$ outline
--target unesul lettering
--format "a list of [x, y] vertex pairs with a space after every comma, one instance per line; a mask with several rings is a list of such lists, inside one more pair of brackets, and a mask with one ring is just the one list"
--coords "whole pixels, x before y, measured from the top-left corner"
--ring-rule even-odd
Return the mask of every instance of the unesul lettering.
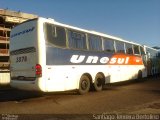
[[[107, 57], [103, 57], [99, 58], [98, 56], [88, 56], [85, 62], [86, 63], [97, 63], [98, 61], [103, 64], [109, 63], [110, 64], [128, 64], [129, 60], [129, 57], [121, 58], [112, 57], [112, 58]], [[81, 55], [72, 55], [71, 59], [70, 60], [71, 63], [78, 63], [76, 64], [80, 63], [84, 62], [84, 61], [86, 57], [87, 56]]]

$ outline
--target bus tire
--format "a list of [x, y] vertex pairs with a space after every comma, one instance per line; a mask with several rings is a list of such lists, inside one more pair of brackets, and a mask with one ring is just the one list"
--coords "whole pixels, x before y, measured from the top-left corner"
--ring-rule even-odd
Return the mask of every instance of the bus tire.
[[78, 93], [82, 95], [87, 93], [89, 91], [90, 87], [90, 80], [88, 76], [86, 75], [82, 75], [79, 82], [79, 86]]
[[140, 69], [138, 72], [138, 80], [141, 79], [142, 79], [142, 71]]
[[99, 74], [97, 74], [95, 80], [93, 84], [94, 88], [94, 90], [98, 92], [98, 91], [102, 91], [103, 86], [104, 82], [105, 77], [104, 79], [103, 75]]

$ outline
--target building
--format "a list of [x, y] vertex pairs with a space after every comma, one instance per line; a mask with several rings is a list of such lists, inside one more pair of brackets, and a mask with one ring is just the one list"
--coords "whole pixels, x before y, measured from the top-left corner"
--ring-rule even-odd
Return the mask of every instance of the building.
[[10, 41], [9, 41], [11, 29], [16, 25], [30, 19], [36, 18], [39, 16], [35, 15], [26, 13], [19, 12], [21, 11], [15, 12], [17, 11], [12, 11], [8, 10], [0, 9], [0, 85], [3, 84], [8, 84], [10, 80], [9, 67], [10, 63], [9, 62], [9, 45]]

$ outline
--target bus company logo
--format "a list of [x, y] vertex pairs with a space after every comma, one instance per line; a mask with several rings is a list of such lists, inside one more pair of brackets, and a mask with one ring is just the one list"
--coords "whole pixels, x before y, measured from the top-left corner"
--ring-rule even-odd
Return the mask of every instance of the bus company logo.
[[36, 27], [31, 27], [31, 28], [23, 30], [23, 31], [16, 33], [11, 35], [11, 38], [21, 35], [27, 33], [32, 32], [35, 28]]
[[128, 64], [129, 62], [129, 57], [120, 57], [122, 58], [118, 57], [120, 58], [116, 57], [112, 57], [112, 58], [107, 57], [103, 57], [99, 58], [98, 56], [89, 56], [87, 57], [83, 55], [72, 55], [71, 59], [70, 60], [71, 63], [77, 63], [75, 64], [81, 63], [85, 61], [85, 63], [93, 63], [94, 64], [100, 62], [102, 64], [108, 64], [106, 63], [111, 64]]

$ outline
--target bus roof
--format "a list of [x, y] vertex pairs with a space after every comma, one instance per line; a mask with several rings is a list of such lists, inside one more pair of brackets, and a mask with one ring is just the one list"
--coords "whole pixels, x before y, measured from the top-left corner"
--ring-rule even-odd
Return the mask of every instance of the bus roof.
[[50, 18], [46, 19], [48, 18], [38, 17], [38, 18], [29, 20], [22, 23], [21, 24], [31, 21], [36, 20], [40, 20], [40, 21], [49, 23], [60, 26], [67, 28], [73, 29], [79, 31], [87, 33], [92, 34], [103, 37], [111, 39], [118, 41], [119, 41], [132, 44], [142, 46], [144, 45], [142, 45], [131, 41], [125, 40], [121, 38], [113, 36], [103, 33], [91, 30], [88, 30], [84, 29], [69, 25], [58, 22], [53, 19]]

